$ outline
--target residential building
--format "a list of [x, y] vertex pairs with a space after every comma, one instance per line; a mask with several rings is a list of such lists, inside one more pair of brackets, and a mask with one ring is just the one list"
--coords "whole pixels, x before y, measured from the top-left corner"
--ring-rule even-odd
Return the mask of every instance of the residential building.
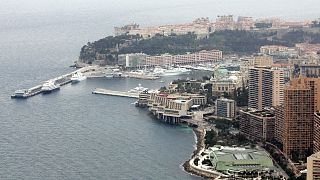
[[245, 135], [249, 138], [255, 140], [271, 140], [274, 138], [275, 120], [274, 112], [270, 110], [265, 110], [267, 109], [260, 111], [253, 110], [247, 109], [249, 110], [240, 110], [239, 112], [240, 116], [240, 132]]
[[288, 82], [293, 78], [294, 74], [294, 65], [290, 64], [274, 64], [273, 63], [272, 68], [277, 68], [283, 70], [284, 76], [284, 82], [286, 83]]
[[320, 178], [320, 152], [316, 152], [318, 153], [313, 154], [307, 158], [307, 180], [319, 180]]
[[301, 44], [296, 44], [295, 46], [298, 50], [300, 54], [318, 54], [320, 51], [320, 44], [315, 44], [303, 43], [299, 43]]
[[230, 99], [222, 98], [220, 98], [216, 100], [216, 115], [220, 117], [230, 118], [234, 118], [235, 116], [236, 108], [235, 101]]
[[273, 63], [273, 59], [272, 56], [262, 55], [258, 55], [260, 56], [255, 56], [254, 59], [254, 67], [271, 67]]
[[277, 106], [282, 104], [283, 102], [284, 77], [283, 71], [279, 69], [275, 68], [265, 68], [261, 67], [259, 68], [249, 68], [249, 107], [252, 108], [256, 109], [261, 110], [267, 107]]
[[315, 112], [314, 115], [314, 120], [313, 137], [313, 152], [315, 153], [320, 151], [320, 114], [319, 112]]
[[299, 68], [300, 69], [299, 74], [306, 77], [311, 77], [316, 78], [320, 77], [320, 65], [312, 64], [302, 64], [304, 65], [300, 65]]
[[249, 17], [239, 16], [237, 21], [236, 28], [239, 30], [249, 30], [253, 28], [254, 28], [254, 22], [252, 17]]
[[283, 144], [283, 140], [284, 136], [283, 138], [284, 130], [284, 106], [283, 104], [279, 106], [276, 106], [275, 109], [275, 132], [274, 139], [278, 142], [282, 144]]
[[218, 30], [234, 30], [236, 27], [236, 23], [233, 18], [233, 15], [221, 15], [223, 16], [218, 16], [215, 23], [215, 29]]
[[298, 52], [295, 48], [290, 48], [285, 46], [273, 45], [268, 45], [264, 46], [261, 46], [260, 49], [260, 53], [267, 55], [273, 56], [286, 57], [298, 57], [299, 53]]
[[300, 77], [291, 81], [291, 85], [285, 88], [284, 109], [284, 113], [283, 132], [282, 136], [283, 148], [284, 153], [294, 160], [302, 159], [306, 158], [306, 154], [312, 150], [313, 138], [313, 129], [314, 113], [317, 108], [317, 104], [316, 99], [320, 98], [316, 96], [316, 90], [319, 86], [319, 80], [311, 78]]
[[212, 50], [208, 51], [205, 50], [193, 53], [189, 53], [181, 55], [175, 55], [165, 54], [157, 56], [148, 56], [146, 59], [146, 65], [150, 67], [155, 66], [175, 65], [195, 64], [206, 62], [216, 62], [221, 60], [222, 58], [222, 51], [216, 50]]

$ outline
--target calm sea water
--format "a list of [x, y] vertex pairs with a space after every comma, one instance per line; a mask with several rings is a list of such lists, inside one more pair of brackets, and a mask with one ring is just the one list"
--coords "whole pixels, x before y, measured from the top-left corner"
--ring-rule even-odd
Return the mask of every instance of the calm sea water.
[[[99, 1], [69, 1], [43, 1], [31, 0], [27, 2], [13, 1], [0, 2], [0, 73], [0, 179], [199, 179], [184, 172], [180, 166], [190, 155], [194, 149], [194, 135], [191, 129], [162, 124], [150, 117], [146, 111], [135, 107], [131, 104], [135, 100], [124, 98], [103, 96], [90, 94], [92, 90], [97, 87], [119, 90], [128, 90], [136, 86], [140, 83], [146, 87], [152, 88], [159, 87], [165, 84], [157, 81], [148, 81], [129, 79], [90, 79], [75, 85], [65, 85], [60, 91], [47, 95], [40, 95], [24, 100], [13, 100], [9, 97], [14, 90], [34, 86], [50, 78], [73, 70], [67, 67], [76, 59], [83, 44], [112, 34], [112, 27], [135, 21], [144, 25], [164, 24], [180, 22], [187, 22], [199, 16], [208, 16], [212, 18], [221, 13], [230, 13], [261, 16], [266, 15], [268, 11], [248, 11], [246, 5], [234, 0], [233, 7], [223, 1], [211, 1], [206, 0], [196, 1], [179, 0], [175, 1], [123, 1]], [[283, 15], [279, 9], [274, 8], [275, 15], [291, 16], [294, 12], [288, 11]], [[312, 16], [319, 11], [314, 11], [314, 4], [307, 13], [306, 17]], [[167, 83], [176, 77], [165, 79]]]

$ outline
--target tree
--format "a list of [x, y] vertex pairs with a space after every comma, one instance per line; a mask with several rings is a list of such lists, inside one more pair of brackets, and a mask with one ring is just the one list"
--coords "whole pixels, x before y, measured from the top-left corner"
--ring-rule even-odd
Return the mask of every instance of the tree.
[[164, 92], [168, 89], [164, 86], [160, 88], [159, 90], [160, 92]]

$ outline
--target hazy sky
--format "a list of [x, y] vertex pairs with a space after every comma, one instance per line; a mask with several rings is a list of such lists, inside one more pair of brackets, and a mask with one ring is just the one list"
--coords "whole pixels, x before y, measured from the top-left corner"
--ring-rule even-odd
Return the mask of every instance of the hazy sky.
[[245, 15], [264, 16], [268, 15], [273, 16], [291, 17], [295, 19], [306, 17], [320, 17], [319, 9], [320, 5], [320, 0], [197, 0], [191, 1], [193, 0], [0, 0], [0, 14], [11, 14], [36, 13], [50, 13], [65, 12], [80, 13], [96, 11], [118, 11], [123, 13], [123, 11], [141, 11], [159, 9], [165, 8], [174, 11], [178, 8], [185, 7], [195, 7], [195, 10], [200, 14], [204, 12], [214, 14], [234, 14], [238, 15], [241, 14]]

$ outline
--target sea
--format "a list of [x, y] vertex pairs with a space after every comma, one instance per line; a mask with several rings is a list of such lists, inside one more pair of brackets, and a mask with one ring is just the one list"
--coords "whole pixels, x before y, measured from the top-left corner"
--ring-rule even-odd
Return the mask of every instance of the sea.
[[[11, 99], [10, 95], [17, 89], [29, 88], [42, 83], [51, 78], [73, 71], [69, 66], [78, 58], [81, 47], [85, 44], [113, 34], [113, 27], [135, 22], [143, 26], [189, 22], [198, 17], [208, 17], [213, 19], [220, 14], [228, 14], [245, 15], [258, 17], [273, 16], [301, 19], [314, 18], [319, 17], [317, 2], [310, 0], [305, 0], [303, 5], [288, 1], [281, 1], [271, 0], [264, 3], [268, 10], [255, 1], [251, 0], [201, 0], [197, 1], [183, 0], [170, 1], [140, 0], [131, 1], [127, 0], [69, 0], [34, 0], [24, 1], [18, 0], [6, 1], [0, 0], [0, 179], [30, 179], [34, 180], [51, 179], [182, 179], [202, 179], [185, 172], [181, 166], [188, 159], [195, 148], [195, 136], [191, 128], [169, 125], [162, 123], [155, 119], [144, 109], [136, 108], [133, 104], [135, 100], [129, 98], [105, 96], [92, 94], [94, 88], [105, 88], [109, 89], [127, 91], [139, 85], [153, 89], [160, 88], [175, 79], [192, 78], [201, 78], [202, 74], [194, 72], [188, 75], [180, 76], [173, 76], [154, 81], [133, 79], [110, 79], [102, 78], [88, 79], [77, 84], [69, 84], [62, 87], [60, 91], [45, 95], [38, 95], [24, 100], [18, 99]], [[302, 5], [305, 12], [297, 11]]]

